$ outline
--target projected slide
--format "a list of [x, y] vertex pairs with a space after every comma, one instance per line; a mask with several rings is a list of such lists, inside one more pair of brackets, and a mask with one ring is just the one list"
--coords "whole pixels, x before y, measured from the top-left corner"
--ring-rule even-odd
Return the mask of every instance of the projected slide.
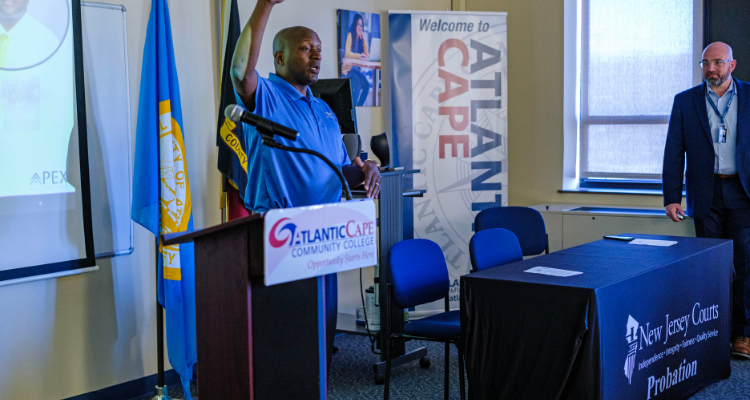
[[75, 85], [70, 5], [67, 0], [0, 0], [0, 197], [71, 193], [76, 191], [68, 180], [68, 169], [78, 168], [78, 161], [70, 162], [69, 152], [75, 121]]
[[54, 272], [93, 261], [87, 240], [86, 218], [88, 210], [83, 198], [90, 196], [82, 180], [81, 159], [87, 155], [86, 148], [78, 139], [87, 133], [78, 127], [79, 111], [76, 102], [76, 87], [83, 88], [83, 82], [76, 83], [72, 13], [72, 0], [0, 0], [0, 281]]

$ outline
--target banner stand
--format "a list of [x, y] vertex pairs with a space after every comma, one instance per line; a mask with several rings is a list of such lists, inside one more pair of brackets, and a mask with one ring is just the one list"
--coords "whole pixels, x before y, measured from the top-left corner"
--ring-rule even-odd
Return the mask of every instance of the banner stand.
[[[487, 12], [389, 11], [389, 24], [393, 126], [393, 159], [398, 167], [421, 170], [412, 176], [411, 188], [427, 190], [423, 198], [413, 200], [413, 207], [405, 209], [404, 236], [429, 239], [440, 245], [448, 265], [451, 282], [450, 300], [452, 308], [458, 309], [460, 300], [459, 277], [468, 273], [471, 267], [468, 244], [473, 233], [473, 222], [477, 213], [483, 209], [508, 205], [508, 164], [507, 13]], [[423, 307], [418, 307], [416, 311], [429, 311]]]

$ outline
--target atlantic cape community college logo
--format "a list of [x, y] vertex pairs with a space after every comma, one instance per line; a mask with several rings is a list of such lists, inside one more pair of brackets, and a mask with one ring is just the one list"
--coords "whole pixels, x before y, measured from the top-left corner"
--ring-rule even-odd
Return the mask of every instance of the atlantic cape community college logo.
[[361, 200], [315, 206], [272, 210], [266, 213], [264, 217], [265, 234], [264, 251], [266, 285], [281, 283], [353, 269], [377, 265], [376, 229], [375, 208], [373, 200]]
[[344, 223], [307, 230], [297, 230], [297, 225], [291, 222], [291, 218], [282, 218], [274, 224], [269, 234], [268, 241], [272, 248], [278, 249], [286, 245], [295, 248], [291, 252], [291, 257], [297, 257], [334, 252], [341, 249], [345, 250], [368, 246], [374, 243], [375, 225], [374, 221], [351, 219]]
[[281, 238], [281, 239], [276, 236], [277, 228], [283, 223], [291, 220], [288, 218], [283, 218], [275, 223], [271, 231], [269, 238], [269, 242], [273, 248], [278, 248], [286, 244], [287, 244], [288, 239], [291, 246], [291, 241], [289, 239], [293, 239], [296, 228], [296, 225], [290, 222], [286, 224], [278, 231], [280, 235], [284, 231], [288, 230], [290, 232], [288, 236]]

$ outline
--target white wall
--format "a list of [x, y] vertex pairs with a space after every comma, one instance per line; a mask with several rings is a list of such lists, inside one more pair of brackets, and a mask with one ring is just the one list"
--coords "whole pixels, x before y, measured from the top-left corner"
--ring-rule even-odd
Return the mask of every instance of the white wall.
[[[153, 237], [137, 225], [135, 235], [135, 250], [132, 255], [99, 261], [100, 272], [4, 287], [0, 287], [0, 399], [59, 399], [86, 393], [156, 373], [155, 313]], [[215, 128], [218, 103], [219, 22], [218, 1], [204, 0], [178, 1], [170, 0], [172, 30], [182, 99], [183, 121], [192, 194], [195, 228], [203, 228], [220, 222], [219, 199], [219, 174], [216, 168]], [[336, 9], [343, 8], [382, 13], [383, 42], [387, 44], [387, 9], [424, 9], [445, 10], [451, 0], [384, 0], [376, 2], [361, 0], [288, 0], [277, 8], [271, 18], [259, 69], [264, 76], [272, 70], [270, 40], [275, 32], [286, 26], [305, 25], [317, 31], [326, 50], [321, 77], [335, 77]], [[127, 8], [130, 76], [134, 130], [136, 125], [142, 54], [151, 2], [144, 0], [104, 0], [110, 3], [122, 4]], [[390, 107], [389, 80], [383, 79], [383, 107], [359, 109], [357, 117], [364, 144], [369, 144], [369, 135], [391, 130], [386, 116]], [[340, 278], [342, 308], [358, 299], [358, 273], [352, 272]], [[240, 0], [241, 18], [248, 18], [254, 4], [253, 0]], [[388, 57], [384, 61], [383, 78], [388, 76]]]

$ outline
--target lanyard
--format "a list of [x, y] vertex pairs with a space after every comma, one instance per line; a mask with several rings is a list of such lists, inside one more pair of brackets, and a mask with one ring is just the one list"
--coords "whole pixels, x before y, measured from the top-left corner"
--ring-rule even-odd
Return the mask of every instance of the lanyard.
[[729, 110], [732, 101], [735, 93], [735, 92], [734, 88], [730, 94], [730, 97], [723, 114], [720, 114], [716, 105], [711, 98], [708, 91], [705, 92], [706, 97], [716, 114], [720, 119], [721, 124], [724, 125], [724, 119]]

